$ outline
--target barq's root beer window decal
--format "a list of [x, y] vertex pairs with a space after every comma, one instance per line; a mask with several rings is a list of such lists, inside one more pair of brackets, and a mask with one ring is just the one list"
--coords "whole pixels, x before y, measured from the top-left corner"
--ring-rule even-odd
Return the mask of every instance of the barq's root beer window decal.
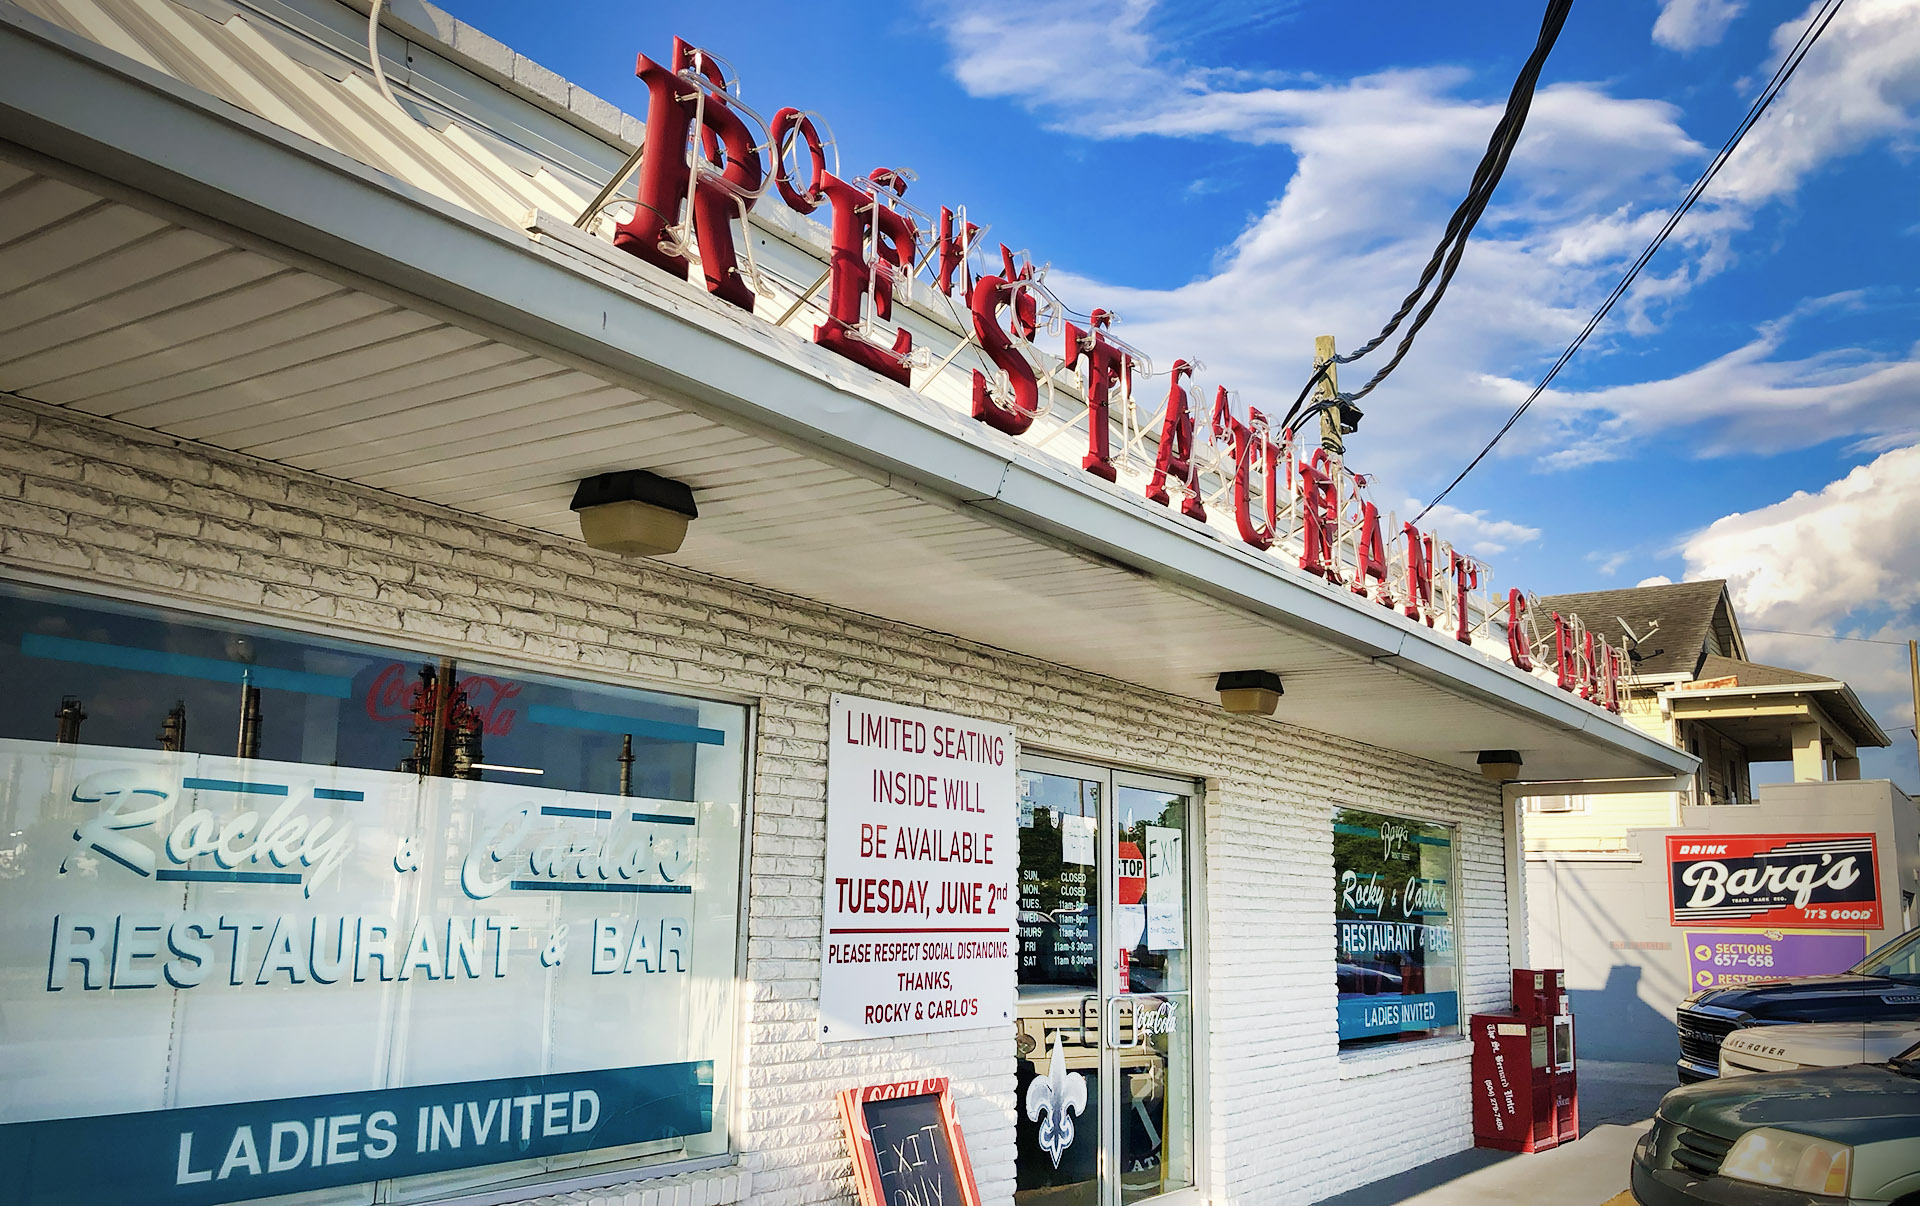
[[1872, 834], [1668, 836], [1672, 925], [1759, 929], [1812, 928], [1879, 929], [1882, 925], [1875, 840]]

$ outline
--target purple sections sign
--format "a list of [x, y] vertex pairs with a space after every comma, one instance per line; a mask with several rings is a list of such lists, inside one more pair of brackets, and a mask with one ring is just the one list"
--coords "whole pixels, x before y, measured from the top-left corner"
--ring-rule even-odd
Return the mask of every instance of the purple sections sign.
[[1866, 936], [1858, 933], [1792, 933], [1768, 931], [1687, 932], [1687, 941], [1693, 989], [1735, 987], [1757, 980], [1842, 973], [1865, 957]]

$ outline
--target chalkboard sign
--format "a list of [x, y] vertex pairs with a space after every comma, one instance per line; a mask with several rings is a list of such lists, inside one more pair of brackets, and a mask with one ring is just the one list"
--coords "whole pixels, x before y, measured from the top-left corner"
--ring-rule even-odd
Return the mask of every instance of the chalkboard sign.
[[981, 1206], [961, 1130], [955, 1118], [946, 1077], [844, 1090], [838, 1098], [854, 1167], [858, 1195], [862, 1206]]

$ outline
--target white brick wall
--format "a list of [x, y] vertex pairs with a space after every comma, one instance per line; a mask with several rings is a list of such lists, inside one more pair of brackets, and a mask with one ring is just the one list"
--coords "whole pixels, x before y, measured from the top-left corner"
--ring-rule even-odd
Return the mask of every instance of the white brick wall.
[[1470, 1138], [1464, 1041], [1337, 1055], [1330, 809], [1343, 804], [1461, 823], [1464, 1013], [1505, 1004], [1507, 954], [1499, 791], [1470, 774], [1272, 722], [1232, 718], [1215, 708], [913, 628], [660, 566], [601, 556], [567, 542], [0, 396], [0, 563], [276, 616], [496, 650], [577, 674], [750, 695], [760, 703], [747, 952], [749, 989], [737, 1145], [751, 1174], [751, 1200], [773, 1206], [845, 1200], [850, 1189], [833, 1093], [856, 1083], [932, 1074], [951, 1076], [983, 1194], [991, 1206], [1006, 1206], [1013, 1191], [1014, 1062], [1010, 1029], [820, 1046], [814, 1039], [824, 855], [825, 750], [829, 694], [839, 690], [1013, 724], [1028, 747], [1215, 780], [1205, 818], [1211, 1017], [1210, 1173], [1217, 1203], [1306, 1203], [1466, 1146]]

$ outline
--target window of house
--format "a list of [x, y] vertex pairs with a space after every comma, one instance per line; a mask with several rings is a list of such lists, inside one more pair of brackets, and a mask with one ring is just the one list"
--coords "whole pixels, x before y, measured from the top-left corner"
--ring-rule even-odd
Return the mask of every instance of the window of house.
[[1459, 1032], [1459, 969], [1456, 940], [1457, 832], [1454, 826], [1345, 808], [1334, 811], [1333, 831], [1336, 908], [1336, 970], [1340, 1047], [1347, 1049]]
[[1, 1125], [18, 1124], [75, 1200], [167, 1200], [184, 1185], [203, 1203], [288, 1195], [289, 1204], [414, 1202], [483, 1189], [610, 1177], [635, 1166], [725, 1153], [731, 1085], [747, 710], [739, 705], [532, 672], [494, 663], [0, 581], [0, 989]]

